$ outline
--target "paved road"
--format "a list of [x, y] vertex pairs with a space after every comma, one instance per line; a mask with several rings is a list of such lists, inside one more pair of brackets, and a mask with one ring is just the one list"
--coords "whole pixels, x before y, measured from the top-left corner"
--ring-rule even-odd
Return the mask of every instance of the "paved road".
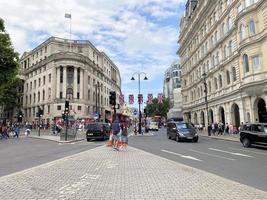
[[200, 169], [247, 185], [263, 190], [267, 191], [267, 148], [249, 148], [247, 149], [242, 147], [241, 143], [235, 142], [212, 139], [205, 137], [201, 137], [198, 143], [183, 142], [179, 143], [175, 141], [166, 139], [166, 129], [162, 129], [158, 132], [153, 132], [155, 136], [145, 137], [131, 137], [129, 142], [131, 146], [135, 147], [162, 157]]
[[84, 141], [73, 144], [59, 144], [55, 142], [44, 140], [29, 138], [21, 138], [17, 139], [0, 140], [0, 176], [6, 175], [15, 172], [39, 165], [43, 163], [49, 162], [63, 157], [81, 152], [90, 149], [97, 147], [95, 146], [103, 145], [103, 142], [88, 142]]

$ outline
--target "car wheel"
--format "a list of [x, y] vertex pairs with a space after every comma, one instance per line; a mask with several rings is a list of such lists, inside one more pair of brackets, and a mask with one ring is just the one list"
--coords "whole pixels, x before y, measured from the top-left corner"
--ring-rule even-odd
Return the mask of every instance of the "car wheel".
[[106, 135], [104, 133], [103, 137], [103, 141], [107, 140], [106, 139]]
[[246, 138], [245, 137], [242, 141], [243, 146], [246, 148], [250, 147], [251, 146], [251, 142], [250, 139]]
[[180, 142], [180, 140], [178, 135], [176, 135], [176, 142]]
[[88, 143], [90, 140], [88, 137], [87, 139]]
[[196, 139], [195, 137], [192, 141], [192, 142], [197, 143], [198, 141], [198, 136]]
[[168, 133], [167, 135], [167, 138], [170, 139], [171, 139], [171, 137]]

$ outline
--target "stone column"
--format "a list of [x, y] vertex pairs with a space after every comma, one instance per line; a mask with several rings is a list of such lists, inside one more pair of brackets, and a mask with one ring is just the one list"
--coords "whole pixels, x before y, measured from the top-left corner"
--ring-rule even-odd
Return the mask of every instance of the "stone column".
[[83, 87], [84, 83], [84, 71], [82, 68], [80, 71], [80, 99], [83, 99], [83, 93], [84, 85]]
[[74, 67], [74, 73], [73, 88], [73, 98], [76, 99], [77, 99], [77, 69], [78, 68]]
[[58, 98], [59, 100], [60, 96], [60, 67], [57, 67], [56, 70], [56, 76], [57, 74], [56, 83], [56, 98]]
[[63, 68], [63, 82], [62, 97], [65, 98], [66, 98], [66, 92], [67, 84], [66, 86], [67, 76], [67, 68], [65, 65]]

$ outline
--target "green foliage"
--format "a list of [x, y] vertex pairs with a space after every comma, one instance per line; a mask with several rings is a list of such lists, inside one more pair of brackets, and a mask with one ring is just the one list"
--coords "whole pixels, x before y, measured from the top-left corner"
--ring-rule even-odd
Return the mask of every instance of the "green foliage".
[[146, 107], [148, 115], [152, 117], [157, 116], [159, 116], [166, 117], [170, 107], [170, 103], [169, 98], [164, 99], [162, 104], [160, 104], [159, 105], [158, 100], [159, 99], [155, 98], [152, 100], [152, 104], [148, 104]]
[[17, 77], [19, 64], [18, 63], [18, 52], [17, 54], [12, 46], [12, 44], [9, 36], [5, 31], [4, 22], [0, 17], [0, 73], [0, 105], [5, 107], [5, 109], [11, 108], [15, 108], [17, 105], [17, 98], [22, 95], [18, 93], [18, 87], [21, 83], [21, 82]]

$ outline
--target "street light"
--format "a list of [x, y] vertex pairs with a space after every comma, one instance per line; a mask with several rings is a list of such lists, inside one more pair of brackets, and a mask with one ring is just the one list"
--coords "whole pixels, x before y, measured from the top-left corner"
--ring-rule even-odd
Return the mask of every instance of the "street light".
[[202, 74], [204, 87], [205, 98], [205, 102], [207, 115], [207, 125], [208, 135], [210, 136], [209, 130], [208, 129], [209, 125], [209, 121], [208, 106], [207, 91], [207, 82], [206, 81], [207, 75], [205, 72]]
[[[99, 116], [98, 109], [98, 101], [99, 101], [100, 97], [100, 95], [99, 95], [100, 93], [99, 87], [100, 88], [101, 87], [98, 81], [96, 85], [95, 83], [96, 98], [96, 114], [97, 112]], [[99, 99], [98, 99], [98, 95], [99, 97]], [[98, 92], [99, 89], [99, 93]]]
[[[138, 75], [138, 86], [139, 90], [138, 97], [140, 98], [140, 76], [143, 74], [145, 76], [144, 79], [144, 80], [148, 80], [147, 75], [146, 77], [146, 73], [142, 72], [138, 72], [140, 71], [133, 73], [132, 76], [131, 80], [135, 80], [134, 76], [137, 75]], [[138, 125], [139, 129], [139, 134], [143, 133], [141, 131], [141, 114], [140, 103], [141, 105], [140, 99], [139, 100], [138, 98], [139, 110], [139, 127]]]

